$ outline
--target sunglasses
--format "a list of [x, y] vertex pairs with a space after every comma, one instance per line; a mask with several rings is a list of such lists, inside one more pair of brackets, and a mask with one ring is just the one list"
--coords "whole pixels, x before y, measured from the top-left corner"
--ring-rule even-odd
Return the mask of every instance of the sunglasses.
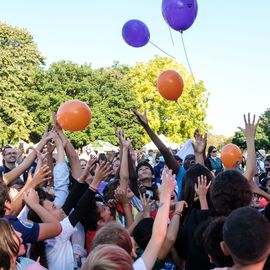
[[213, 150], [212, 153], [216, 153], [217, 151], [218, 150]]

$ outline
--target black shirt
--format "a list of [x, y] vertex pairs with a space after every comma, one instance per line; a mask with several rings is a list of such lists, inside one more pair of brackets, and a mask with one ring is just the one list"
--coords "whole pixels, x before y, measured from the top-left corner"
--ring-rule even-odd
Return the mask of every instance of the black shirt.
[[186, 260], [185, 270], [207, 270], [215, 268], [215, 265], [211, 264], [207, 255], [204, 249], [202, 233], [204, 231], [200, 231], [201, 228], [203, 228], [204, 223], [212, 217], [216, 217], [217, 213], [212, 209], [207, 210], [203, 210], [193, 209], [189, 217], [188, 221], [179, 231], [177, 239], [175, 245], [177, 251], [180, 257]]

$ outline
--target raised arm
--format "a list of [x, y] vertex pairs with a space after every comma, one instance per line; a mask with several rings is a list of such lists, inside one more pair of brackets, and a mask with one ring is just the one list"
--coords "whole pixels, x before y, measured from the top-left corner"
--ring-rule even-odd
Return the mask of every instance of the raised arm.
[[61, 224], [59, 222], [56, 217], [55, 217], [46, 209], [39, 204], [39, 198], [37, 192], [33, 189], [31, 189], [24, 193], [24, 199], [27, 204], [32, 210], [36, 212], [36, 213], [44, 223], [40, 223], [39, 226], [39, 230], [38, 241], [44, 240], [47, 239], [52, 238], [60, 234], [62, 230]]
[[159, 208], [153, 225], [152, 234], [151, 238], [143, 254], [142, 253], [142, 258], [146, 266], [146, 270], [151, 270], [157, 258], [161, 248], [167, 232], [167, 226], [169, 213], [170, 203], [170, 199], [172, 194], [175, 187], [175, 175], [172, 175], [172, 171], [165, 168], [162, 175], [162, 182], [160, 190], [160, 199]]
[[131, 145], [131, 141], [127, 139], [124, 138], [124, 134], [123, 131], [120, 137], [120, 140], [122, 148], [122, 155], [120, 169], [120, 189], [123, 190], [127, 190], [128, 185], [129, 181], [129, 167], [128, 161], [129, 149]]
[[124, 211], [125, 219], [127, 228], [129, 228], [133, 223], [132, 209], [131, 208], [130, 201], [132, 197], [128, 197], [127, 193], [127, 189], [125, 190], [121, 189], [120, 185], [115, 191], [115, 197], [118, 202], [121, 203], [122, 206]]
[[248, 116], [244, 115], [244, 119], [245, 127], [244, 129], [239, 127], [240, 130], [242, 131], [246, 138], [247, 146], [247, 168], [244, 174], [248, 181], [252, 181], [254, 176], [256, 173], [256, 159], [255, 142], [255, 138], [256, 130], [258, 123], [255, 122], [255, 115], [253, 116], [253, 120], [251, 123], [250, 114], [248, 112]]
[[205, 166], [205, 151], [207, 143], [207, 134], [205, 133], [204, 137], [202, 136], [198, 130], [196, 130], [194, 135], [195, 139], [195, 143], [192, 144], [193, 148], [194, 148], [195, 158], [196, 163], [198, 163], [204, 166]]
[[[10, 185], [14, 181], [23, 174], [23, 172], [29, 168], [35, 160], [37, 155], [36, 156], [36, 151], [32, 151], [24, 160], [21, 164], [9, 172], [3, 175], [3, 180], [6, 185]], [[44, 135], [42, 139], [37, 147], [37, 151], [41, 151], [45, 145], [52, 137], [52, 133], [49, 132], [49, 133], [44, 134]]]
[[179, 201], [181, 202], [176, 202], [175, 209], [174, 213], [169, 226], [168, 229], [166, 237], [158, 256], [159, 259], [165, 259], [171, 250], [176, 240], [178, 234], [180, 222], [180, 218], [181, 218], [184, 207], [188, 207], [187, 203], [184, 201]]
[[69, 160], [70, 164], [72, 177], [75, 179], [78, 179], [81, 175], [82, 174], [80, 164], [79, 158], [72, 144], [64, 133], [62, 129], [57, 123], [56, 119], [56, 115], [57, 114], [53, 113], [54, 126], [54, 130], [57, 132], [63, 143], [63, 144], [65, 151], [66, 154]]
[[198, 185], [196, 182], [194, 188], [196, 193], [199, 198], [201, 209], [201, 210], [205, 210], [209, 209], [207, 199], [207, 193], [211, 185], [211, 180], [207, 185], [207, 177], [203, 175], [202, 175], [198, 177]]
[[166, 146], [159, 138], [150, 127], [148, 123], [147, 115], [145, 110], [143, 115], [139, 113], [140, 112], [133, 110], [134, 114], [136, 115], [139, 122], [143, 127], [148, 134], [151, 139], [157, 147], [164, 158], [167, 166], [168, 166], [168, 168], [172, 170], [174, 174], [178, 175], [177, 174], [179, 170], [179, 164], [172, 154], [171, 152]]
[[43, 165], [35, 174], [33, 178], [31, 172], [29, 172], [27, 181], [24, 186], [21, 190], [12, 201], [11, 203], [12, 207], [11, 206], [12, 212], [12, 214], [16, 216], [19, 214], [22, 209], [24, 205], [23, 196], [24, 192], [32, 188], [34, 189], [36, 187], [42, 183], [43, 183], [50, 180], [51, 176], [50, 177], [51, 173], [48, 169], [48, 167], [47, 165]]
[[55, 197], [54, 201], [54, 205], [62, 207], [64, 204], [68, 195], [69, 174], [69, 170], [64, 158], [65, 157], [65, 153], [62, 141], [56, 132], [55, 133], [54, 140], [56, 145], [57, 155], [56, 160], [56, 164], [53, 170], [54, 182]]

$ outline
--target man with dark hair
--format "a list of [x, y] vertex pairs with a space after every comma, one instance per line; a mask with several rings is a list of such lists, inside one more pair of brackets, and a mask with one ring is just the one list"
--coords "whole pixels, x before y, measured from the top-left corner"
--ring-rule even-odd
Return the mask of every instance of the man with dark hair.
[[234, 265], [231, 269], [251, 269], [262, 270], [270, 251], [270, 223], [255, 209], [248, 207], [244, 207], [233, 211], [226, 220], [223, 227], [223, 241], [221, 243], [221, 247], [225, 255], [233, 257]]
[[[16, 167], [17, 155], [17, 150], [11, 146], [9, 145], [8, 145], [4, 147], [2, 152], [3, 158], [3, 164], [4, 165], [0, 166], [0, 178], [3, 179], [4, 174], [8, 173]], [[22, 187], [23, 183], [23, 178], [22, 176], [13, 182], [13, 187], [17, 188], [15, 189], [19, 189]]]
[[137, 177], [139, 185], [140, 192], [142, 193], [146, 193], [147, 197], [149, 197], [152, 199], [157, 199], [155, 198], [157, 187], [157, 186], [154, 182], [154, 171], [152, 167], [147, 161], [142, 161], [144, 162], [139, 163], [136, 168]]

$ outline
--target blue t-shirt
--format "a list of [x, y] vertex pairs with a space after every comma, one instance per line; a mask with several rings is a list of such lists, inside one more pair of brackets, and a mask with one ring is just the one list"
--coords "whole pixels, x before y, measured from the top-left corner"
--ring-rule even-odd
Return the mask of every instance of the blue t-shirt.
[[39, 229], [39, 224], [25, 221], [23, 221], [14, 216], [10, 215], [5, 215], [7, 216], [3, 216], [7, 219], [14, 229], [22, 234], [22, 239], [24, 244], [29, 243], [35, 243], [38, 241]]
[[183, 177], [186, 171], [183, 166], [180, 166], [179, 170], [176, 176], [177, 185], [178, 187], [178, 201], [182, 200], [181, 199], [181, 197], [182, 187]]

